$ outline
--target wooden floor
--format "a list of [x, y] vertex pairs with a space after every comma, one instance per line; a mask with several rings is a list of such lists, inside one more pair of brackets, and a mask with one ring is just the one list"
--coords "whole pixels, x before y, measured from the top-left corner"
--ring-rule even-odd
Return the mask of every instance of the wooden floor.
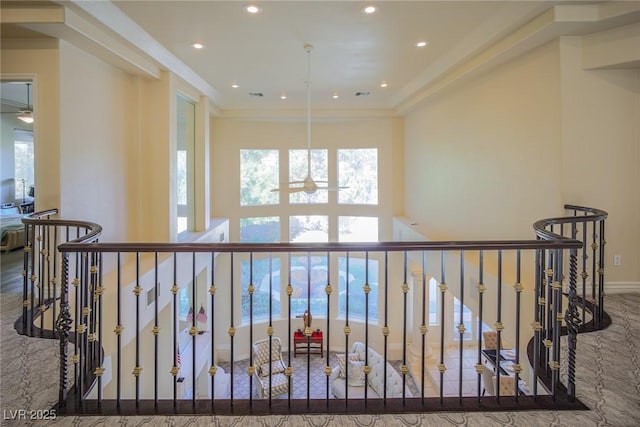
[[0, 253], [0, 275], [1, 279], [0, 286], [0, 293], [5, 294], [21, 294], [23, 291], [23, 279], [22, 275], [23, 267], [23, 260], [24, 252], [22, 248], [18, 248], [11, 251]]

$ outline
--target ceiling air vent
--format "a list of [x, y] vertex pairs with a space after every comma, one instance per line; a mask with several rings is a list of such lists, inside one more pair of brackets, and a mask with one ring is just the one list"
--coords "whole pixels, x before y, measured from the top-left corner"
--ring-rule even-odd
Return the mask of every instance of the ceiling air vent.
[[264, 94], [260, 92], [251, 92], [248, 94], [252, 97], [264, 97]]
[[363, 91], [365, 92], [359, 91], [361, 92], [357, 92], [356, 91], [355, 96], [362, 97], [369, 96], [370, 94], [370, 92], [368, 91]]

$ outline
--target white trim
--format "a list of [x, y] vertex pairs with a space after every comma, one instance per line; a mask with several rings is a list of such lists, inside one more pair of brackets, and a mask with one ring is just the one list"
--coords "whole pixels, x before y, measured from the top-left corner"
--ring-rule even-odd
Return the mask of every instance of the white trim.
[[605, 294], [618, 294], [634, 292], [640, 293], [640, 282], [609, 282], [604, 285]]

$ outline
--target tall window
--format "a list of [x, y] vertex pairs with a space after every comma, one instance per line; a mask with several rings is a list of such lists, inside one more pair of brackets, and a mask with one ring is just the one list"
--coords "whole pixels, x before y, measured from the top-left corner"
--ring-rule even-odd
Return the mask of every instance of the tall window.
[[278, 204], [279, 200], [278, 193], [270, 191], [279, 187], [279, 154], [278, 150], [240, 150], [240, 206], [256, 206], [263, 205]]
[[195, 193], [194, 189], [195, 175], [195, 162], [194, 158], [195, 150], [195, 105], [184, 97], [178, 95], [177, 100], [177, 141], [176, 164], [176, 193], [177, 215], [177, 230], [178, 234], [194, 229], [194, 204]]
[[341, 242], [378, 242], [378, 217], [372, 217], [340, 216], [338, 226], [338, 240]]
[[[308, 163], [308, 150], [289, 150], [289, 181], [303, 181], [309, 174], [319, 186], [327, 186], [328, 174], [328, 159], [327, 150], [321, 149], [315, 149], [311, 151], [310, 163]], [[310, 194], [303, 192], [293, 193], [289, 195], [289, 199], [290, 203], [328, 203], [328, 192], [323, 190]]]
[[365, 318], [367, 305], [365, 296], [364, 285], [368, 283], [370, 290], [368, 298], [368, 320], [378, 320], [378, 290], [379, 262], [375, 259], [369, 259], [368, 266], [365, 258], [347, 257], [340, 257], [338, 262], [339, 266], [339, 290], [338, 311], [340, 315], [346, 316], [347, 312], [347, 299], [348, 301], [348, 312], [349, 318]]
[[279, 242], [280, 238], [280, 228], [279, 217], [255, 217], [251, 218], [240, 218], [240, 241], [248, 243], [272, 243]]
[[[245, 260], [241, 262], [241, 278], [242, 318], [247, 321], [252, 313], [253, 318], [268, 318], [271, 304], [271, 312], [273, 316], [280, 316], [281, 310], [281, 281], [280, 258], [262, 258], [252, 260], [254, 261]], [[254, 291], [252, 296], [248, 293], [250, 283], [254, 285]]]
[[378, 204], [378, 168], [377, 149], [340, 149], [338, 152], [338, 183], [340, 187], [349, 187], [340, 191], [338, 198], [339, 203], [350, 204], [367, 204], [374, 205]]
[[15, 194], [15, 198], [21, 200], [29, 196], [30, 189], [34, 184], [34, 153], [33, 134], [31, 130], [14, 129], [14, 160]]
[[289, 240], [292, 242], [303, 242], [307, 243], [312, 242], [328, 242], [328, 217], [320, 215], [309, 215], [307, 216], [291, 216], [289, 220]]
[[291, 298], [291, 308], [292, 316], [298, 316], [303, 315], [305, 310], [309, 307], [313, 317], [325, 316], [327, 308], [327, 297], [325, 289], [329, 282], [326, 256], [310, 254], [310, 255], [291, 256], [291, 263], [290, 281], [293, 291]]

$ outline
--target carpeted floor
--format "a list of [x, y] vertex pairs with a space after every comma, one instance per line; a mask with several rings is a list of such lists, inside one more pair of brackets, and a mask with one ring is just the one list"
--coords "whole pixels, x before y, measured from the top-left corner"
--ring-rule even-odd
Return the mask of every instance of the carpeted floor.
[[103, 417], [58, 417], [54, 420], [45, 421], [15, 420], [16, 410], [25, 410], [27, 415], [45, 415], [34, 411], [50, 409], [57, 399], [58, 362], [58, 344], [54, 341], [20, 336], [13, 330], [13, 323], [20, 314], [21, 300], [20, 295], [3, 293], [0, 297], [1, 317], [0, 366], [2, 425], [118, 425], [133, 426], [154, 425], [279, 426], [432, 426], [455, 425], [484, 426], [506, 425], [525, 426], [640, 426], [640, 294], [613, 295], [606, 298], [606, 309], [612, 318], [612, 325], [604, 331], [580, 335], [578, 345], [577, 372], [577, 391], [579, 399], [590, 407], [591, 411], [553, 411], [456, 413], [450, 412], [418, 414], [370, 415], [281, 415], [254, 417], [212, 416]]

